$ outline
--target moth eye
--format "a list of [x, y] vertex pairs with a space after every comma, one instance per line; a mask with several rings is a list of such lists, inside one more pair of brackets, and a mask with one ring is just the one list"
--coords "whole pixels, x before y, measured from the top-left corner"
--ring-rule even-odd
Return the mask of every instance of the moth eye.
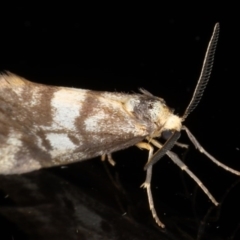
[[162, 133], [162, 137], [166, 140], [167, 140], [172, 136], [173, 132], [172, 130], [164, 130]]

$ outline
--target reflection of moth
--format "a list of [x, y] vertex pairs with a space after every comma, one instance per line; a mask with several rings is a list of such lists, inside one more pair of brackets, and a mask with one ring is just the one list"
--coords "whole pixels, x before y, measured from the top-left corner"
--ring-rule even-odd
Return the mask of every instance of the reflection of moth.
[[[147, 177], [143, 185], [147, 190], [151, 212], [159, 226], [164, 226], [158, 218], [154, 208], [150, 185], [152, 169], [152, 165], [164, 155], [166, 154], [195, 180], [208, 196], [214, 204], [218, 205], [214, 198], [198, 179], [174, 153], [170, 151], [180, 136], [180, 131], [185, 130], [193, 144], [213, 161], [227, 170], [239, 175], [240, 173], [223, 165], [204, 150], [186, 127], [181, 125], [188, 115], [197, 105], [207, 84], [211, 71], [220, 26], [217, 23], [208, 47], [200, 77], [192, 99], [183, 116], [178, 117], [166, 106], [164, 100], [154, 96], [145, 90], [140, 90], [142, 94], [134, 94], [112, 93], [61, 87], [48, 86], [31, 82], [10, 73], [0, 75], [0, 174], [20, 174], [46, 167], [56, 166], [89, 159], [97, 156], [108, 157], [109, 162], [114, 163], [111, 157], [113, 152], [135, 145], [149, 151], [149, 157], [146, 165]], [[170, 135], [163, 146], [155, 138], [163, 135]], [[154, 154], [153, 146], [159, 148]]]

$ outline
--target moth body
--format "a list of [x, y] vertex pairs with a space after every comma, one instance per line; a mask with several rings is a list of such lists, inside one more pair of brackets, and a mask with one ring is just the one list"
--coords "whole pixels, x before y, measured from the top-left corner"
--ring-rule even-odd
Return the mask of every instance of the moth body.
[[181, 122], [180, 118], [174, 115], [162, 99], [154, 96], [143, 90], [141, 94], [132, 94], [101, 92], [71, 88], [50, 86], [34, 83], [26, 80], [13, 74], [1, 74], [0, 81], [0, 156], [0, 174], [16, 174], [25, 173], [45, 167], [67, 164], [73, 162], [80, 161], [107, 154], [132, 146], [143, 140], [147, 137], [152, 138], [159, 137], [165, 129], [175, 129], [180, 130], [181, 126]]

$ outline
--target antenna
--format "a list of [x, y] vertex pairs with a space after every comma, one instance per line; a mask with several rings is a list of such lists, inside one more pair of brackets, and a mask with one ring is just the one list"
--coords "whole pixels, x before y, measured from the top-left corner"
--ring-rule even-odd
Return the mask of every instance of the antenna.
[[[219, 35], [220, 28], [219, 23], [216, 23], [214, 27], [213, 33], [209, 42], [206, 53], [204, 59], [202, 68], [198, 82], [194, 91], [193, 96], [181, 119], [182, 122], [186, 119], [189, 114], [194, 110], [200, 101], [207, 84], [209, 80], [213, 65], [214, 60], [214, 56], [216, 49], [217, 42]], [[180, 132], [176, 131], [172, 134], [172, 135], [165, 143], [162, 148], [157, 151], [148, 162], [144, 167], [144, 170], [146, 170], [151, 166], [157, 162], [161, 158], [173, 147], [177, 140], [180, 136]]]
[[208, 46], [204, 59], [202, 68], [199, 79], [194, 92], [191, 100], [187, 108], [186, 109], [184, 114], [182, 118], [182, 122], [186, 119], [189, 114], [194, 110], [200, 101], [202, 97], [204, 91], [206, 87], [209, 80], [213, 65], [216, 48], [219, 35], [220, 28], [219, 23], [216, 23], [214, 27], [213, 33], [208, 45]]

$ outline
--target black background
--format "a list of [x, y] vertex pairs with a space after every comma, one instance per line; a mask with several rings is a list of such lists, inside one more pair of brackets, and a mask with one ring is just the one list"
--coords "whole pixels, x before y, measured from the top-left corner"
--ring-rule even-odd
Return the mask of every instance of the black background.
[[[139, 87], [143, 87], [152, 93], [165, 99], [168, 105], [181, 116], [190, 100], [201, 69], [203, 58], [215, 23], [220, 22], [220, 36], [212, 76], [201, 102], [185, 123], [202, 145], [214, 156], [222, 162], [240, 171], [239, 112], [239, 46], [240, 34], [237, 7], [228, 3], [212, 7], [202, 2], [191, 5], [171, 2], [170, 6], [163, 6], [163, 2], [155, 5], [143, 3], [129, 4], [94, 4], [87, 6], [69, 3], [62, 4], [23, 4], [3, 6], [1, 11], [0, 70], [8, 70], [35, 82], [96, 90], [124, 92], [137, 92]], [[195, 149], [184, 134], [180, 141], [191, 145], [188, 152], [178, 148], [174, 149], [186, 162], [191, 170], [201, 179], [218, 201], [222, 201], [221, 207], [216, 209], [193, 181], [166, 157], [154, 166], [152, 186], [156, 208], [160, 218], [166, 225], [165, 232], [157, 227], [149, 212], [145, 190], [139, 188], [145, 177], [143, 167], [147, 158], [147, 152], [139, 150], [135, 147], [112, 154], [117, 164], [114, 168], [106, 164], [106, 170], [99, 158], [70, 165], [66, 168], [55, 168], [19, 176], [1, 177], [0, 212], [1, 229], [0, 239], [167, 239], [240, 239], [239, 178], [219, 168]], [[95, 208], [99, 204], [107, 207], [108, 216], [105, 220], [107, 227], [92, 226], [85, 232], [86, 226], [70, 216], [69, 209], [81, 198], [80, 194], [86, 194], [93, 201]], [[84, 218], [88, 219], [88, 214], [80, 212]], [[35, 197], [41, 193], [43, 200]], [[89, 200], [83, 203], [88, 207]]]

